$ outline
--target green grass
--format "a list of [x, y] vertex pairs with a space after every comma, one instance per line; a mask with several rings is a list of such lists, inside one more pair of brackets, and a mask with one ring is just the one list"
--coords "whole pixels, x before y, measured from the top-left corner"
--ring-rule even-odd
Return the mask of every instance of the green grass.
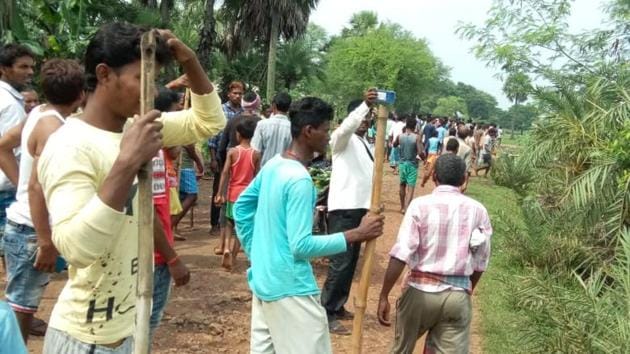
[[510, 189], [494, 185], [491, 180], [480, 178], [472, 178], [467, 194], [483, 204], [489, 212], [494, 232], [492, 239], [492, 251], [489, 268], [484, 274], [477, 289], [476, 300], [480, 310], [481, 317], [482, 337], [484, 353], [516, 353], [524, 351], [518, 341], [522, 326], [527, 326], [527, 317], [515, 309], [512, 295], [514, 291], [513, 285], [517, 281], [517, 277], [525, 274], [525, 270], [514, 262], [513, 251], [518, 245], [516, 241], [525, 230], [525, 226], [518, 196]]
[[525, 131], [523, 135], [521, 135], [520, 132], [515, 132], [515, 134], [513, 138], [511, 132], [505, 131], [504, 131], [501, 138], [502, 142], [500, 143], [507, 145], [514, 146], [518, 146], [520, 147], [525, 146], [529, 137], [529, 133]]

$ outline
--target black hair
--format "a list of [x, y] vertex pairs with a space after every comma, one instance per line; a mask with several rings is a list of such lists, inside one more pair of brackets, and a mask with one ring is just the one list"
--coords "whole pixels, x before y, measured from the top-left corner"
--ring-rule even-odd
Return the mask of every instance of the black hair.
[[438, 133], [437, 129], [434, 129], [432, 132], [430, 137], [432, 138], [434, 137], [438, 137], [439, 133]]
[[236, 130], [243, 139], [251, 139], [253, 136], [256, 128], [257, 122], [257, 120], [248, 118], [246, 118], [242, 120], [236, 125]]
[[457, 129], [455, 127], [451, 127], [450, 129], [449, 127], [449, 136], [455, 136], [457, 132]]
[[363, 101], [364, 100], [359, 99], [355, 99], [350, 102], [347, 107], [347, 112], [348, 114], [352, 112], [358, 107], [360, 106]]
[[41, 84], [44, 95], [49, 102], [53, 104], [67, 105], [72, 103], [79, 99], [84, 89], [84, 72], [82, 67], [77, 61], [68, 59], [52, 59], [47, 61], [43, 64], [40, 72]]
[[435, 166], [435, 174], [438, 182], [443, 185], [449, 185], [457, 187], [461, 186], [464, 182], [466, 171], [466, 165], [463, 159], [455, 154], [442, 154], [437, 160]]
[[244, 94], [243, 99], [246, 102], [253, 102], [256, 100], [257, 96], [257, 94], [253, 91], [249, 91]]
[[171, 110], [171, 107], [174, 103], [178, 103], [180, 101], [180, 97], [179, 93], [170, 89], [164, 87], [159, 89], [158, 94], [154, 101], [155, 110], [156, 109], [163, 112], [167, 112]]
[[5, 67], [11, 67], [15, 62], [18, 58], [27, 56], [34, 59], [35, 57], [32, 51], [26, 47], [15, 43], [11, 43], [3, 46], [0, 50], [0, 66]]
[[276, 94], [273, 98], [272, 102], [276, 107], [278, 111], [282, 112], [286, 112], [289, 110], [292, 100], [291, 96], [287, 93], [285, 92], [281, 92]]
[[315, 97], [306, 97], [293, 103], [290, 108], [289, 112], [289, 116], [291, 123], [291, 134], [294, 139], [298, 137], [301, 133], [303, 128], [309, 125], [317, 129], [323, 123], [332, 119], [334, 114], [332, 106], [320, 99]]
[[457, 139], [452, 138], [450, 139], [449, 139], [446, 145], [446, 151], [457, 153], [457, 152], [459, 148], [459, 143]]
[[462, 126], [457, 130], [457, 137], [463, 140], [470, 135], [470, 130], [466, 125]]
[[[90, 41], [87, 47], [84, 60], [86, 75], [87, 90], [90, 92], [94, 91], [97, 85], [96, 69], [97, 65], [103, 63], [114, 69], [117, 69], [141, 59], [140, 45], [142, 35], [149, 29], [135, 25], [123, 22], [117, 22], [103, 25], [95, 34]], [[162, 37], [156, 34], [156, 44], [155, 59], [158, 64], [163, 65], [168, 64], [171, 58], [170, 51]]]
[[415, 118], [411, 116], [408, 116], [406, 119], [406, 128], [412, 130], [413, 130], [416, 128], [417, 122]]

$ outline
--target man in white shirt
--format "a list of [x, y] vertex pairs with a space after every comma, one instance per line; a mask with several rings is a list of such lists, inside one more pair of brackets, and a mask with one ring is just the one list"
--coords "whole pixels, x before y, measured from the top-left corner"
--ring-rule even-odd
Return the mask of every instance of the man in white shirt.
[[[17, 44], [7, 44], [0, 49], [0, 137], [15, 126], [23, 122], [26, 117], [24, 106], [24, 98], [19, 92], [31, 81], [34, 72], [33, 70], [35, 63], [33, 53], [25, 47]], [[15, 199], [15, 191], [18, 175], [18, 168], [17, 159], [11, 161], [7, 161], [8, 170], [4, 173], [0, 170], [0, 239], [2, 238], [6, 221], [6, 209]], [[0, 255], [4, 255], [3, 254], [0, 246]]]
[[[351, 102], [348, 108], [349, 115], [332, 134], [330, 142], [332, 153], [332, 170], [330, 182], [328, 201], [328, 232], [333, 233], [354, 228], [358, 226], [370, 207], [371, 191], [374, 158], [365, 137], [369, 124], [368, 120], [370, 109], [377, 100], [377, 91], [371, 89], [366, 93], [363, 101], [358, 100]], [[353, 315], [345, 310], [344, 305], [348, 299], [353, 277], [360, 251], [361, 243], [348, 244], [347, 251], [329, 257], [330, 262], [327, 277], [322, 290], [321, 302], [327, 312], [330, 332], [348, 336], [351, 332], [338, 321], [341, 319], [349, 319]]]
[[32, 110], [25, 123], [14, 128], [0, 139], [0, 151], [3, 156], [12, 156], [11, 152], [14, 147], [21, 147], [21, 154], [17, 187], [16, 200], [6, 209], [7, 223], [4, 229], [4, 245], [7, 279], [5, 294], [7, 301], [15, 313], [25, 342], [27, 341], [36, 312], [49, 279], [48, 272], [59, 271], [57, 263], [58, 251], [52, 243], [48, 212], [40, 185], [31, 173], [36, 173], [37, 161], [50, 135], [65, 123], [65, 118], [74, 112], [80, 105], [83, 100], [84, 77], [83, 68], [74, 60], [50, 59], [43, 64], [40, 75], [41, 86], [48, 103], [36, 107]]

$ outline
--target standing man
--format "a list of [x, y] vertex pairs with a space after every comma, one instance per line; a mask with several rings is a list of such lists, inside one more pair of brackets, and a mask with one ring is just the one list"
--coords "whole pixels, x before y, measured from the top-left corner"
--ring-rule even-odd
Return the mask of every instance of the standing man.
[[[75, 61], [69, 60], [51, 59], [43, 64], [40, 75], [41, 84], [48, 103], [34, 108], [23, 126], [19, 125], [14, 128], [0, 140], [0, 149], [3, 156], [11, 156], [14, 148], [21, 147], [21, 158], [19, 162], [19, 175], [17, 185], [16, 201], [6, 210], [7, 222], [5, 228], [4, 245], [7, 269], [7, 284], [5, 293], [7, 301], [14, 311], [20, 327], [24, 341], [27, 342], [33, 320], [49, 278], [49, 273], [54, 271], [58, 253], [52, 242], [47, 211], [40, 186], [31, 179], [32, 171], [36, 172], [37, 160], [50, 135], [65, 123], [65, 118], [74, 112], [83, 101], [84, 76], [82, 67]], [[6, 145], [6, 140], [12, 140]]]
[[311, 258], [345, 252], [349, 245], [376, 238], [382, 231], [384, 217], [373, 215], [364, 216], [358, 228], [350, 227], [329, 235], [312, 236], [313, 210], [316, 199], [316, 191], [306, 167], [314, 157], [314, 153], [324, 154], [327, 150], [330, 121], [333, 116], [333, 108], [318, 98], [308, 97], [296, 102], [289, 112], [293, 141], [285, 154], [277, 155], [268, 162], [238, 199], [234, 207], [234, 217], [238, 236], [251, 263], [248, 273], [248, 282], [253, 294], [251, 324], [251, 353], [286, 353], [327, 354], [332, 352], [325, 311], [320, 304], [318, 297], [319, 291], [310, 263]]
[[[24, 97], [19, 93], [32, 79], [35, 65], [34, 56], [30, 50], [23, 46], [15, 44], [7, 44], [0, 49], [0, 138], [15, 126], [23, 122], [26, 116], [24, 108]], [[6, 221], [6, 209], [15, 199], [15, 195], [18, 176], [18, 166], [17, 159], [14, 159], [7, 164], [8, 168], [4, 169], [4, 173], [0, 171], [0, 239], [1, 241]], [[3, 255], [1, 246], [3, 242], [0, 242], [0, 256]]]
[[423, 137], [423, 141], [425, 154], [428, 154], [429, 150], [429, 139], [433, 136], [433, 132], [436, 131], [436, 119], [432, 118], [430, 114], [427, 117], [425, 126], [424, 126], [422, 131]]
[[389, 319], [390, 306], [388, 296], [404, 268], [409, 267], [410, 271], [406, 277], [405, 289], [397, 303], [395, 340], [391, 353], [402, 354], [413, 354], [417, 339], [428, 331], [424, 352], [433, 353], [468, 353], [472, 312], [471, 295], [487, 267], [490, 254], [490, 240], [492, 229], [487, 211], [480, 203], [460, 193], [459, 188], [465, 179], [465, 162], [455, 154], [445, 154], [438, 158], [433, 176], [436, 187], [432, 194], [420, 197], [412, 201], [402, 221], [397, 240], [390, 253], [390, 259], [379, 299], [378, 318], [380, 323], [386, 326], [392, 325]]
[[[213, 202], [216, 196], [220, 194], [218, 190], [222, 170], [223, 170], [223, 162], [220, 158], [218, 153], [219, 147], [222, 137], [222, 132], [220, 132], [208, 141], [209, 152], [210, 156], [210, 166], [213, 173], [212, 201], [210, 215], [211, 227], [210, 232], [225, 224], [224, 215], [221, 214], [222, 207]], [[232, 81], [228, 86], [228, 100], [222, 106], [225, 118], [228, 122], [237, 115], [243, 112], [241, 105], [242, 97], [244, 93], [245, 85], [240, 81]]]
[[272, 101], [272, 116], [268, 119], [258, 122], [251, 144], [253, 148], [262, 154], [261, 166], [278, 154], [283, 153], [287, 149], [291, 142], [291, 125], [287, 115], [292, 101], [291, 97], [288, 93], [282, 92], [275, 95]]
[[468, 144], [466, 140], [470, 134], [469, 128], [465, 125], [461, 125], [457, 131], [457, 139], [459, 143], [459, 146], [457, 154], [459, 157], [463, 159], [466, 165], [466, 179], [460, 188], [461, 192], [464, 193], [467, 189], [468, 184], [471, 172], [472, 162], [472, 155], [473, 157], [472, 148]]
[[399, 196], [400, 196], [401, 213], [404, 213], [413, 198], [418, 172], [418, 155], [423, 154], [423, 150], [420, 136], [415, 134], [416, 128], [416, 119], [409, 115], [406, 121], [406, 125], [405, 132], [398, 137], [393, 146], [399, 147], [401, 160], [399, 168], [400, 186]]
[[[366, 92], [364, 101], [356, 100], [350, 103], [348, 107], [349, 114], [331, 135], [332, 167], [328, 198], [328, 231], [333, 233], [358, 227], [370, 206], [374, 157], [369, 149], [365, 136], [369, 125], [368, 119], [371, 107], [375, 104], [377, 97], [377, 90], [371, 89]], [[353, 278], [361, 247], [361, 242], [348, 243], [347, 249], [343, 252], [335, 254], [329, 257], [330, 262], [327, 277], [323, 287], [322, 298], [322, 304], [327, 312], [330, 331], [337, 334], [349, 335], [350, 331], [341, 324], [340, 319], [351, 319], [353, 315], [343, 307], [348, 299]]]
[[187, 145], [218, 133], [226, 123], [218, 96], [193, 51], [168, 31], [161, 31], [156, 37], [156, 64], [158, 72], [171, 56], [175, 58], [189, 78], [191, 93], [191, 108], [185, 111], [164, 113], [154, 110], [129, 122], [128, 118], [140, 112], [141, 38], [147, 30], [138, 26], [125, 23], [113, 23], [102, 26], [88, 43], [84, 60], [89, 98], [81, 116], [70, 120], [49, 138], [38, 164], [38, 177], [45, 195], [51, 219], [53, 244], [69, 264], [69, 278], [53, 309], [43, 348], [45, 354], [67, 354], [94, 352], [132, 353], [138, 266], [138, 207], [136, 177], [142, 166], [153, 158], [163, 146]]

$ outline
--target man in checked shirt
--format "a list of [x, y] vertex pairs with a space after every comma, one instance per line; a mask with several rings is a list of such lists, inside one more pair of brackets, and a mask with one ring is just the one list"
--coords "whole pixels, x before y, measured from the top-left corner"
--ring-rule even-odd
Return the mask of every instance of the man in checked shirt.
[[465, 180], [466, 166], [461, 158], [453, 154], [445, 154], [437, 159], [433, 177], [436, 187], [431, 194], [414, 199], [407, 210], [400, 228], [397, 241], [390, 252], [390, 259], [381, 291], [378, 312], [379, 323], [386, 326], [391, 325], [389, 318], [390, 307], [388, 295], [406, 265], [411, 269], [405, 277], [404, 290], [398, 301], [395, 325], [395, 339], [391, 353], [412, 353], [418, 339], [428, 331], [424, 353], [469, 353], [469, 332], [472, 314], [471, 295], [488, 264], [492, 229], [487, 211], [480, 203], [460, 193], [459, 188]]

